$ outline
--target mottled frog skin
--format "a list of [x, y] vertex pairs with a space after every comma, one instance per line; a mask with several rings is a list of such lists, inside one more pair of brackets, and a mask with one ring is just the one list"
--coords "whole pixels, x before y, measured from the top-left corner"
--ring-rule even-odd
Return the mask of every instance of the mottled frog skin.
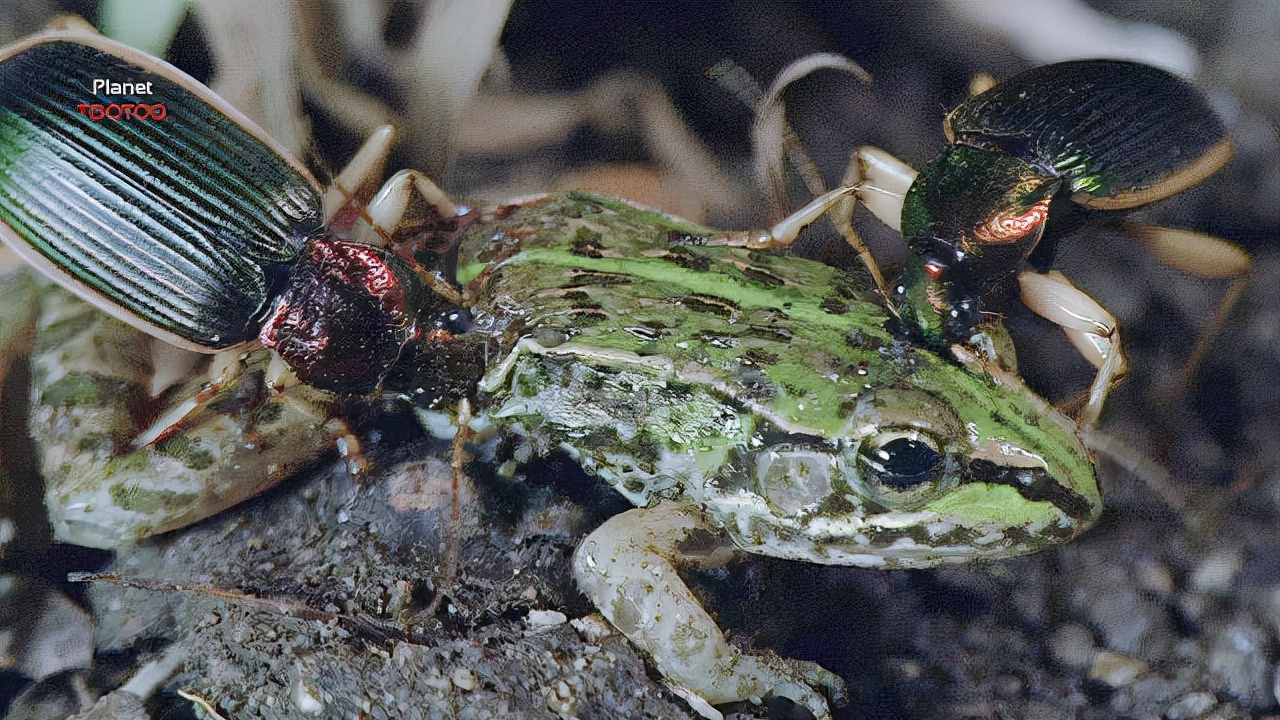
[[844, 683], [818, 666], [761, 653], [748, 655], [731, 646], [674, 571], [680, 544], [696, 532], [723, 532], [747, 552], [818, 563], [887, 568], [923, 568], [981, 558], [996, 559], [1029, 553], [1072, 538], [1097, 518], [1101, 508], [1093, 467], [1070, 422], [993, 363], [960, 362], [911, 346], [886, 332], [884, 309], [866, 299], [864, 278], [799, 258], [698, 244], [708, 231], [607, 198], [573, 194], [465, 238], [461, 255], [479, 331], [498, 342], [480, 387], [478, 428], [518, 438], [512, 461], [562, 450], [640, 507], [607, 523], [583, 541], [574, 563], [578, 582], [607, 618], [648, 654], [673, 688], [710, 716], [705, 704], [781, 695], [825, 718], [828, 706], [815, 685], [841, 700]]

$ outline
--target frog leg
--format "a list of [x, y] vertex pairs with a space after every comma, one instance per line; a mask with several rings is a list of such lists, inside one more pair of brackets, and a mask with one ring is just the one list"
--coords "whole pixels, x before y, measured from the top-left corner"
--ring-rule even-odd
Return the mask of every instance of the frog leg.
[[708, 244], [763, 250], [787, 247], [794, 243], [802, 230], [829, 213], [836, 228], [855, 250], [873, 278], [879, 290], [885, 297], [889, 297], [888, 286], [872, 254], [852, 226], [852, 216], [858, 200], [886, 225], [900, 233], [903, 197], [917, 174], [915, 170], [883, 150], [870, 146], [863, 146], [854, 151], [840, 187], [822, 194], [766, 231], [751, 231], [710, 238]]
[[32, 275], [8, 248], [0, 245], [0, 307], [4, 307], [0, 319], [0, 385], [15, 361], [29, 350], [35, 329], [37, 283]]
[[1026, 269], [1018, 274], [1022, 302], [1031, 310], [1061, 327], [1079, 353], [1098, 369], [1078, 418], [1080, 426], [1086, 429], [1095, 425], [1109, 391], [1128, 371], [1120, 340], [1118, 326], [1114, 316], [1085, 292], [1077, 288], [1059, 272], [1040, 273]]
[[713, 705], [772, 696], [787, 697], [819, 718], [829, 718], [827, 702], [814, 687], [824, 688], [838, 704], [845, 700], [845, 685], [840, 678], [814, 663], [783, 659], [771, 653], [746, 654], [729, 644], [716, 624], [676, 573], [675, 559], [681, 543], [697, 531], [720, 533], [694, 509], [666, 501], [653, 507], [633, 509], [610, 519], [584, 539], [575, 554], [574, 571], [580, 588], [612, 624], [652, 658], [659, 672], [683, 695], [691, 694]]
[[[164, 439], [137, 448], [131, 445], [139, 417], [146, 417], [157, 403], [147, 391], [151, 380], [151, 338], [55, 288], [47, 286], [37, 293], [39, 305], [31, 363], [29, 433], [36, 447], [37, 467], [45, 481], [45, 500], [54, 534], [59, 541], [109, 549], [201, 520], [255, 495], [320, 458], [335, 442], [328, 396], [312, 388], [299, 384], [265, 397], [261, 380], [272, 354], [254, 351], [243, 360], [244, 371], [221, 388], [216, 401], [198, 409]], [[191, 394], [204, 383], [198, 377], [174, 392], [178, 398]]]

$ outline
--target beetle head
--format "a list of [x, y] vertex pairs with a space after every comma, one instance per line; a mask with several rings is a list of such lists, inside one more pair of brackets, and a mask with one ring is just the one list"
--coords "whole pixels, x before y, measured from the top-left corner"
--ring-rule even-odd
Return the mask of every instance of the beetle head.
[[1060, 180], [1012, 156], [965, 145], [954, 145], [923, 168], [905, 195], [902, 216], [902, 231], [912, 255], [896, 286], [892, 302], [896, 314], [914, 331], [930, 342], [967, 342], [983, 311], [982, 302], [996, 287], [1013, 275], [1040, 240], [1048, 215], [1049, 200], [1060, 187]]

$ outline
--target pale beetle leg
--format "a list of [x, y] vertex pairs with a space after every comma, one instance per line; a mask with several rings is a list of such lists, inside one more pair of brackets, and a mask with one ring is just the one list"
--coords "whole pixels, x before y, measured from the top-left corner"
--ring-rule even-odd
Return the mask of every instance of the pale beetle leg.
[[710, 238], [708, 244], [761, 250], [787, 247], [794, 243], [802, 230], [829, 213], [836, 228], [856, 251], [873, 278], [881, 294], [888, 297], [888, 286], [873, 256], [852, 227], [851, 218], [859, 200], [887, 225], [900, 231], [900, 218], [903, 197], [915, 177], [915, 171], [883, 150], [865, 145], [853, 153], [842, 186], [821, 195], [780, 221], [766, 232], [752, 231]]
[[1217, 237], [1189, 230], [1154, 226], [1133, 222], [1123, 222], [1120, 229], [1127, 237], [1141, 244], [1148, 254], [1157, 260], [1200, 278], [1215, 280], [1230, 280], [1211, 321], [1198, 335], [1196, 342], [1173, 387], [1174, 392], [1180, 393], [1188, 387], [1199, 368], [1212, 342], [1245, 288], [1252, 265], [1251, 256], [1239, 246]]
[[470, 457], [466, 449], [467, 443], [475, 436], [475, 432], [470, 426], [472, 415], [470, 402], [464, 397], [459, 403], [456, 417], [454, 421], [455, 434], [451, 444], [451, 498], [448, 533], [445, 539], [445, 566], [434, 597], [422, 614], [426, 617], [434, 617], [445, 596], [443, 591], [457, 583], [457, 571], [460, 560], [460, 536], [462, 531], [461, 512], [461, 491], [466, 465]]
[[[131, 445], [134, 449], [150, 445], [176, 432], [183, 422], [201, 410], [240, 375], [241, 367], [241, 357], [244, 352], [244, 347], [215, 353], [209, 368], [209, 381], [205, 383], [195, 395], [178, 401], [158, 417], [155, 421], [132, 440]], [[150, 386], [154, 388], [156, 384], [155, 376], [156, 350], [157, 344], [153, 342], [151, 346], [153, 369]], [[163, 351], [159, 355], [162, 363], [168, 352]]]
[[[469, 210], [455, 205], [441, 189], [424, 174], [411, 170], [401, 170], [391, 177], [378, 192], [366, 208], [366, 216], [361, 219], [368, 224], [366, 232], [364, 222], [357, 227], [356, 239], [360, 240], [371, 233], [381, 237], [389, 245], [392, 233], [403, 221], [415, 197], [420, 198], [426, 202], [430, 210], [442, 221], [451, 221], [464, 215]], [[461, 306], [465, 304], [462, 294], [440, 274], [420, 268], [415, 266], [416, 274], [429, 289], [449, 302]]]
[[389, 125], [383, 125], [370, 135], [343, 169], [332, 181], [324, 195], [325, 225], [331, 224], [340, 211], [359, 195], [364, 188], [374, 185], [381, 178], [396, 136], [395, 129]]
[[1088, 429], [1096, 424], [1106, 397], [1112, 386], [1128, 371], [1121, 345], [1117, 323], [1113, 315], [1086, 293], [1075, 287], [1058, 271], [1043, 274], [1032, 271], [1022, 271], [1018, 275], [1022, 301], [1029, 309], [1061, 327], [1079, 353], [1098, 369], [1078, 418], [1081, 428]]

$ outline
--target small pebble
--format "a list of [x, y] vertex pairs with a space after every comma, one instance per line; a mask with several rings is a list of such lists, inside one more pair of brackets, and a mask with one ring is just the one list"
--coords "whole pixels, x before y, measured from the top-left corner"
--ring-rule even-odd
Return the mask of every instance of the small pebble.
[[1094, 659], [1096, 649], [1091, 632], [1085, 626], [1075, 623], [1068, 623], [1055, 630], [1050, 645], [1054, 660], [1062, 666], [1078, 670], [1089, 667]]
[[432, 674], [423, 678], [423, 682], [428, 686], [440, 691], [447, 690], [450, 686], [450, 681], [442, 676]]
[[1179, 698], [1167, 708], [1164, 715], [1167, 720], [1189, 720], [1200, 716], [1212, 709], [1217, 703], [1217, 698], [1210, 692], [1193, 692], [1184, 695]]
[[[298, 708], [298, 712], [304, 715], [317, 715], [324, 710], [324, 702], [320, 702], [319, 694], [314, 691], [309, 683], [300, 674], [296, 683], [293, 683], [293, 706]], [[275, 699], [269, 696], [265, 699], [270, 701]]]
[[1139, 677], [1149, 671], [1149, 666], [1143, 661], [1125, 654], [1108, 651], [1099, 651], [1094, 657], [1093, 663], [1089, 673], [1090, 678], [1114, 688], [1122, 687], [1130, 684]]
[[614, 630], [603, 617], [597, 614], [574, 619], [569, 623], [585, 641], [595, 643], [613, 634]]
[[1172, 574], [1167, 566], [1154, 560], [1146, 559], [1135, 562], [1132, 571], [1134, 583], [1140, 590], [1154, 594], [1161, 597], [1167, 596], [1172, 592], [1174, 584]]
[[1198, 592], [1209, 594], [1229, 593], [1233, 590], [1236, 576], [1244, 566], [1245, 559], [1243, 551], [1238, 548], [1224, 548], [1209, 554], [1198, 563], [1190, 577], [1190, 586]]
[[526, 617], [526, 622], [532, 629], [539, 629], [561, 625], [567, 622], [567, 616], [562, 612], [551, 610], [531, 610]]
[[469, 669], [463, 668], [459, 668], [454, 670], [451, 676], [452, 683], [461, 690], [466, 691], [471, 691], [476, 687], [477, 679], [474, 673]]
[[1268, 697], [1272, 692], [1271, 684], [1273, 671], [1267, 656], [1267, 632], [1249, 618], [1241, 617], [1230, 625], [1219, 629], [1214, 633], [1207, 660], [1208, 672], [1219, 682], [1218, 688], [1252, 705], [1263, 706], [1268, 703]]

